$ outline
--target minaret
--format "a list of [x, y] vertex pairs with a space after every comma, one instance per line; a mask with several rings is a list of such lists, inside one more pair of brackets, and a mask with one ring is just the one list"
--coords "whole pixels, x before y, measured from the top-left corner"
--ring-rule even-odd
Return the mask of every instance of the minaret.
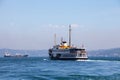
[[71, 48], [71, 25], [69, 25], [69, 45]]

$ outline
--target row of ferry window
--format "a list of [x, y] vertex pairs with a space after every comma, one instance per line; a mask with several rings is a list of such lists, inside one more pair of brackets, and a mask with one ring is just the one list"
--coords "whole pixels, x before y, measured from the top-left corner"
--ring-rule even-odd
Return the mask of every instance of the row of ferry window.
[[74, 54], [68, 55], [64, 54], [64, 55], [61, 56], [64, 57], [72, 57], [77, 55]]
[[[68, 54], [61, 55], [64, 57], [70, 57], [77, 56], [77, 54], [72, 54], [66, 55]], [[83, 54], [79, 54], [78, 56], [85, 57], [87, 55]]]
[[53, 50], [53, 52], [69, 52], [69, 50]]

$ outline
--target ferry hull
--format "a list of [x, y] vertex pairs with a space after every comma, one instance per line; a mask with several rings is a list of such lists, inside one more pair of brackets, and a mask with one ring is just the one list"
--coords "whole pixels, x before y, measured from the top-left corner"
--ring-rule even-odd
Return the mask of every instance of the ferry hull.
[[87, 60], [89, 58], [61, 58], [60, 58], [53, 57], [49, 59], [53, 60]]
[[4, 57], [28, 57], [28, 55], [22, 55], [18, 56], [14, 55], [15, 56], [12, 55], [8, 56], [4, 55]]

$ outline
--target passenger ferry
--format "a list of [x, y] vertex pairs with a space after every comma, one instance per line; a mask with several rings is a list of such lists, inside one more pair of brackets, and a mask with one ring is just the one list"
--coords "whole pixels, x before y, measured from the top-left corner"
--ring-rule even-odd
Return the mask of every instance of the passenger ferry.
[[71, 26], [69, 26], [69, 46], [66, 41], [61, 40], [61, 43], [58, 45], [56, 45], [56, 34], [55, 37], [55, 44], [52, 49], [51, 47], [48, 52], [49, 54], [49, 58], [52, 60], [87, 60], [88, 58], [86, 51], [83, 47], [81, 48], [71, 46]]

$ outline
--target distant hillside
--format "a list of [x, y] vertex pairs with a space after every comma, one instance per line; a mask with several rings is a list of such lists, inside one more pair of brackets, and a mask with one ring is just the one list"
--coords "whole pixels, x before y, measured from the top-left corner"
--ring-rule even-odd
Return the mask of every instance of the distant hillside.
[[[0, 49], [0, 57], [3, 57], [5, 52], [9, 52], [11, 54], [17, 54], [15, 53], [24, 54], [28, 54], [30, 58], [31, 57], [41, 57], [48, 56], [48, 51], [46, 50], [21, 50], [7, 49]], [[112, 49], [104, 49], [91, 51], [87, 51], [89, 57], [120, 57], [120, 48], [114, 48]]]
[[88, 51], [88, 56], [93, 57], [120, 57], [120, 48], [115, 48], [111, 49], [104, 49], [92, 51]]
[[28, 54], [30, 58], [31, 57], [35, 57], [48, 56], [48, 54], [47, 50], [21, 50], [7, 49], [0, 49], [0, 57], [3, 57], [5, 52], [7, 52], [11, 54], [17, 54], [15, 53], [22, 54]]

